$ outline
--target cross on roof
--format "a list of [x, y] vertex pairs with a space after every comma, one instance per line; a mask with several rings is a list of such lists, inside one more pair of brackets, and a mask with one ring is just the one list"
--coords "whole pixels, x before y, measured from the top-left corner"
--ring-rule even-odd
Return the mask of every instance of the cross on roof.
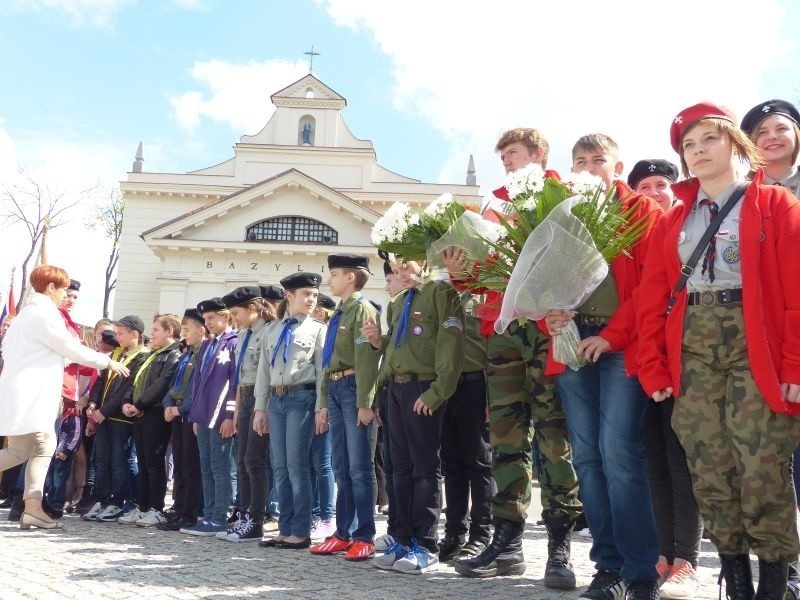
[[304, 54], [309, 56], [309, 73], [313, 73], [313, 62], [314, 56], [318, 56], [321, 54], [319, 53], [314, 51], [314, 47], [312, 44], [311, 50], [306, 52], [304, 52]]

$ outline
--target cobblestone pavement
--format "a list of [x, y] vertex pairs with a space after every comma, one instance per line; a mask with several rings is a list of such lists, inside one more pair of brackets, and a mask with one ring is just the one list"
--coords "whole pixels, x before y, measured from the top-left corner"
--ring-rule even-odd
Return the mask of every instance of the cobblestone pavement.
[[[20, 531], [17, 524], [6, 521], [8, 510], [0, 510], [0, 600], [33, 599], [39, 600], [86, 599], [168, 599], [172, 600], [242, 598], [336, 598], [342, 600], [369, 598], [448, 598], [489, 600], [495, 598], [571, 599], [580, 597], [581, 588], [568, 594], [545, 589], [542, 582], [546, 551], [546, 531], [530, 522], [524, 535], [524, 549], [528, 569], [523, 576], [478, 580], [460, 578], [449, 566], [441, 565], [435, 570], [419, 576], [380, 571], [368, 563], [347, 563], [340, 557], [313, 557], [305, 550], [261, 549], [254, 543], [237, 544], [115, 523], [87, 523], [72, 515], [64, 516], [65, 531]], [[713, 546], [704, 541], [700, 570], [702, 588], [698, 598], [717, 598], [717, 559]], [[591, 539], [575, 534], [573, 544], [573, 561], [580, 586], [587, 586], [594, 570], [588, 558]], [[385, 517], [379, 517], [378, 532], [385, 532]]]

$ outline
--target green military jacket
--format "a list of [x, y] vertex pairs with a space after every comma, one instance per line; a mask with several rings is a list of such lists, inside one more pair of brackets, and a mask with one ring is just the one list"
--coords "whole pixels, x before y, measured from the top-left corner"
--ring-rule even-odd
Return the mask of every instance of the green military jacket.
[[480, 334], [480, 321], [475, 314], [475, 309], [479, 302], [472, 294], [466, 293], [462, 293], [461, 298], [465, 314], [465, 347], [463, 373], [485, 371], [487, 363], [488, 339]]
[[[373, 349], [362, 332], [363, 324], [370, 319], [380, 327], [380, 320], [376, 310], [363, 296], [360, 292], [355, 292], [351, 297], [338, 305], [337, 311], [342, 311], [337, 331], [331, 360], [322, 377], [321, 391], [317, 404], [318, 409], [328, 407], [328, 373], [355, 369], [357, 408], [372, 408], [378, 372], [379, 356]], [[333, 335], [333, 331], [329, 330], [327, 335]]]
[[397, 296], [397, 300], [389, 303], [387, 311], [388, 332], [382, 339], [382, 349], [385, 354], [383, 372], [388, 377], [397, 374], [426, 374], [434, 377], [430, 387], [420, 397], [430, 410], [437, 410], [454, 392], [463, 369], [465, 348], [464, 339], [465, 312], [458, 294], [452, 286], [442, 281], [428, 281], [418, 287], [412, 302], [409, 317], [407, 341], [395, 347], [396, 338], [400, 333], [398, 325], [410, 290], [403, 292]]

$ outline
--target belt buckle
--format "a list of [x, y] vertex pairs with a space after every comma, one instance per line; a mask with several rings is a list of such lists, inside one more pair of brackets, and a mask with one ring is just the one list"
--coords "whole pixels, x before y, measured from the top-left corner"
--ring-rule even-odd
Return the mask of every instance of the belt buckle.
[[702, 305], [707, 306], [712, 306], [717, 304], [717, 298], [715, 293], [711, 291], [703, 291], [700, 297], [700, 301]]
[[286, 385], [281, 385], [277, 386], [274, 386], [275, 394], [280, 396], [289, 394], [288, 393], [288, 386]]
[[332, 372], [329, 377], [331, 381], [337, 381], [343, 378], [343, 372], [341, 371], [335, 371], [337, 372]]
[[397, 374], [399, 375], [395, 375], [395, 382], [398, 383], [402, 384], [409, 383], [411, 380], [411, 375], [409, 374]]

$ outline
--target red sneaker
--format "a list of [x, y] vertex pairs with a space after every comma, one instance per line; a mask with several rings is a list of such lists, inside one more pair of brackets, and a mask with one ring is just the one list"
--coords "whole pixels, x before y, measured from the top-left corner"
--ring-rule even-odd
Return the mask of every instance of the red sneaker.
[[362, 541], [358, 540], [353, 542], [345, 556], [345, 560], [352, 561], [361, 561], [366, 560], [374, 556], [375, 552], [375, 545], [371, 542]]
[[354, 543], [352, 541], [342, 539], [335, 535], [327, 537], [323, 542], [311, 546], [309, 551], [313, 554], [318, 555], [330, 555], [348, 551]]

